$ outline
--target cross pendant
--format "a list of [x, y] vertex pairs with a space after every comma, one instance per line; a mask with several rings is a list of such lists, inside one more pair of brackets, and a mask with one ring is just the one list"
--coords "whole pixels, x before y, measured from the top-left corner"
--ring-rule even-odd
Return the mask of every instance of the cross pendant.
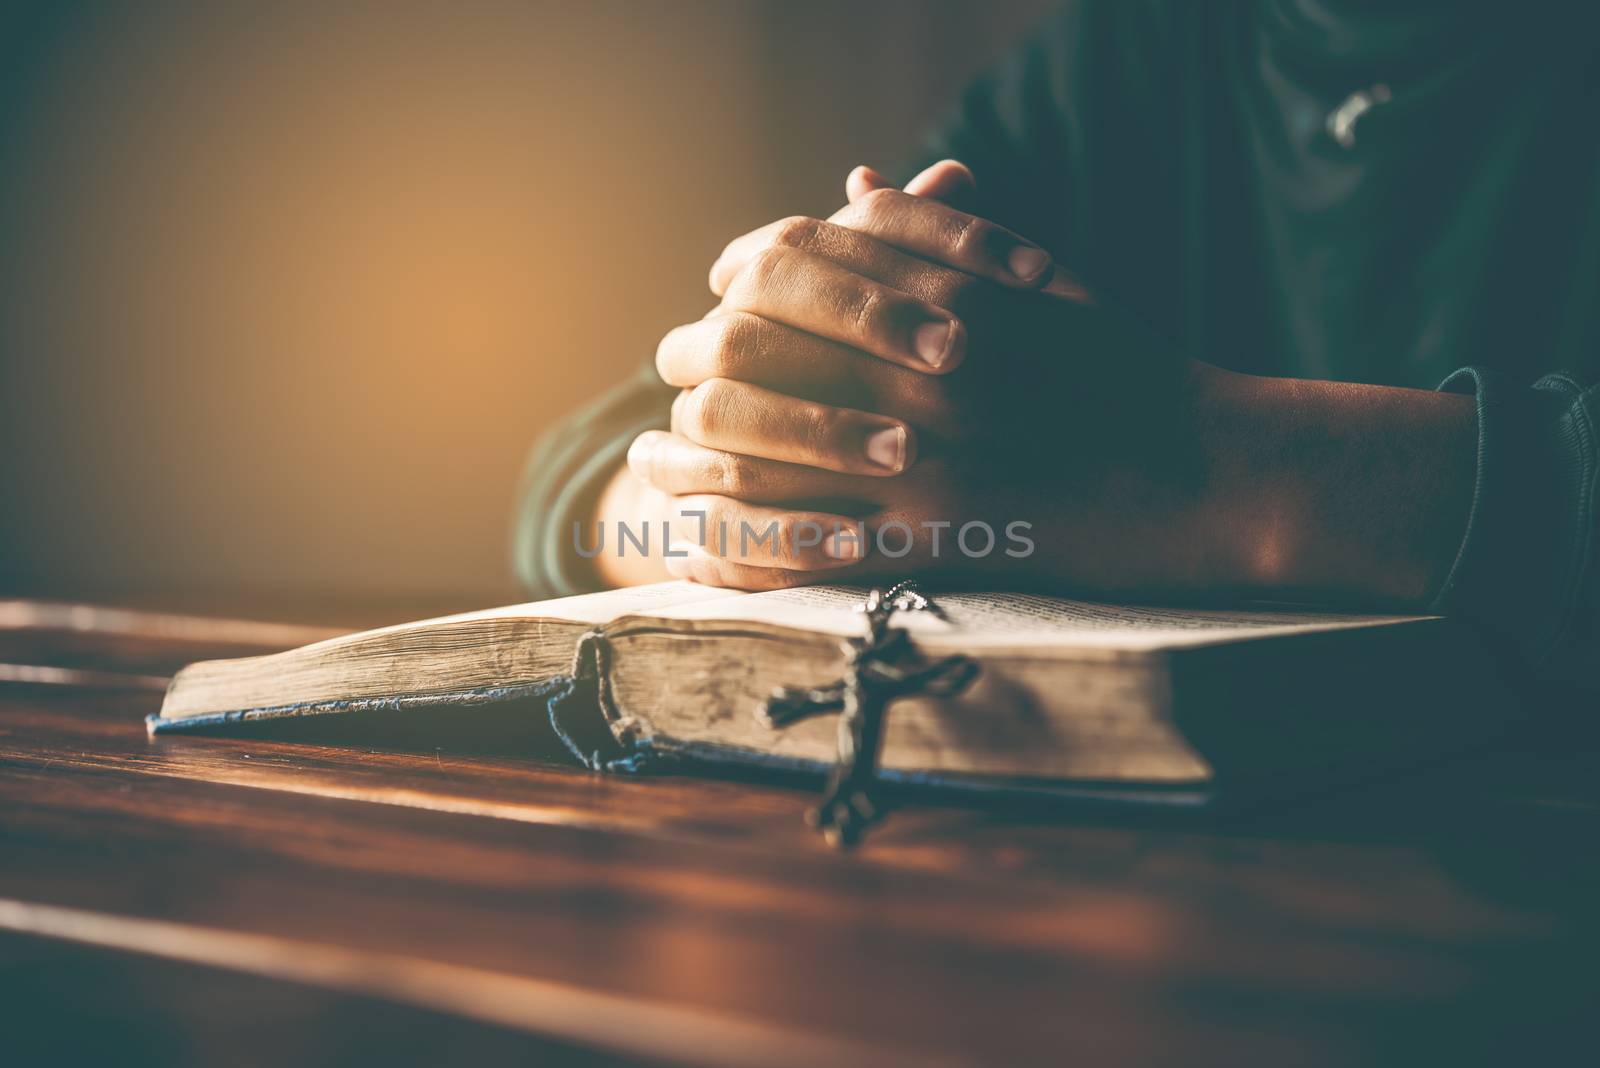
[[960, 692], [978, 672], [977, 662], [961, 654], [923, 665], [905, 631], [888, 625], [896, 610], [938, 610], [909, 583], [900, 583], [887, 594], [874, 588], [862, 607], [869, 628], [865, 637], [847, 639], [841, 644], [846, 658], [845, 676], [832, 684], [817, 688], [780, 687], [757, 710], [758, 719], [776, 730], [820, 714], [838, 711], [838, 758], [818, 804], [807, 812], [807, 820], [836, 848], [847, 849], [857, 844], [867, 828], [884, 815], [875, 793], [879, 781], [877, 771], [887, 710], [895, 699], [920, 694], [945, 698]]

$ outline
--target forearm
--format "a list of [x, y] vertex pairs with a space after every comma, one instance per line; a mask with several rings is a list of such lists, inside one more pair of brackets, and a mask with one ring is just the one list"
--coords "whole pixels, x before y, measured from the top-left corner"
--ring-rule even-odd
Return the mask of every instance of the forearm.
[[1472, 399], [1452, 394], [1344, 383], [1256, 377], [1220, 372], [1206, 388], [1211, 394], [1202, 434], [1210, 461], [1208, 483], [1216, 488], [1210, 535], [1222, 546], [1231, 582], [1248, 591], [1424, 605], [1437, 593], [1461, 545], [1471, 506], [1476, 465], [1476, 424]]

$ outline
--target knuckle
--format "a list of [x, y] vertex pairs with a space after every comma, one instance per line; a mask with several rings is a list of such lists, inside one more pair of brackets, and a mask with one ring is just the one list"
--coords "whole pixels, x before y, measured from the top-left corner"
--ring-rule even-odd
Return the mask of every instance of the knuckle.
[[764, 289], [771, 286], [782, 271], [789, 253], [788, 248], [783, 246], [770, 246], [760, 250], [754, 254], [740, 275], [741, 292]]
[[803, 530], [805, 523], [803, 519], [790, 514], [780, 525], [769, 555], [775, 563], [794, 563], [803, 555], [804, 549], [800, 543], [803, 538], [810, 538], [810, 530]]
[[775, 562], [792, 563], [799, 559], [805, 551], [800, 541], [811, 538], [810, 530], [803, 530], [805, 523], [803, 516], [791, 513], [779, 524], [777, 535], [773, 540], [771, 555]]
[[792, 216], [781, 220], [774, 232], [772, 240], [773, 245], [800, 248], [810, 248], [815, 243], [821, 228], [820, 220], [804, 216]]
[[874, 333], [884, 311], [885, 298], [882, 289], [868, 285], [856, 296], [850, 313], [853, 325], [858, 334], [869, 336]]
[[984, 252], [991, 235], [992, 227], [982, 219], [969, 215], [958, 215], [949, 222], [946, 238], [949, 246], [956, 255], [964, 259], [972, 259], [981, 256]]
[[679, 416], [684, 433], [692, 437], [705, 435], [714, 431], [722, 421], [728, 402], [731, 382], [726, 379], [713, 377], [707, 379], [687, 392], [682, 398]]
[[856, 205], [865, 219], [869, 220], [882, 218], [891, 208], [898, 191], [888, 188], [879, 188], [868, 192], [856, 200]]
[[809, 406], [807, 413], [805, 431], [806, 444], [815, 457], [836, 461], [844, 456], [844, 412], [840, 409], [824, 406]]
[[716, 483], [723, 494], [735, 497], [745, 496], [757, 491], [759, 480], [757, 466], [749, 457], [734, 453], [721, 453], [716, 461]]
[[833, 524], [827, 521], [826, 517], [804, 512], [790, 514], [781, 534], [777, 556], [787, 567], [814, 566], [816, 556], [820, 553], [820, 547], [833, 531]]
[[733, 374], [742, 363], [744, 355], [753, 350], [758, 330], [755, 319], [743, 314], [736, 314], [725, 317], [718, 323], [715, 336], [710, 343], [710, 375], [717, 377], [725, 377]]

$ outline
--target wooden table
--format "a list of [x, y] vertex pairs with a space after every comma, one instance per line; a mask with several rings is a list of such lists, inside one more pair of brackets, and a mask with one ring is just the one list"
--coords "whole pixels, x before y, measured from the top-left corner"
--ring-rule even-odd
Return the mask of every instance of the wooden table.
[[831, 853], [800, 821], [804, 790], [726, 781], [604, 777], [537, 761], [432, 750], [404, 752], [250, 739], [146, 736], [141, 717], [159, 706], [161, 680], [186, 659], [262, 651], [316, 638], [315, 629], [0, 602], [0, 1061], [7, 1063], [315, 1064], [476, 1062], [794, 1064], [1273, 1064], [1551, 1062], [1592, 1046], [1600, 964], [1600, 763], [1589, 741], [1506, 745], [1499, 753], [1329, 797], [1209, 822], [1100, 811], [905, 807], [853, 856]]

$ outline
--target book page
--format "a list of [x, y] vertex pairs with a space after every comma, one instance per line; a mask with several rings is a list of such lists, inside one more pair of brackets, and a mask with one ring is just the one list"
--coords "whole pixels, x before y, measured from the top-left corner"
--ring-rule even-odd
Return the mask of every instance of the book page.
[[464, 690], [551, 678], [571, 665], [576, 632], [626, 614], [682, 604], [741, 598], [740, 592], [672, 582], [482, 610], [342, 635], [296, 649], [244, 659], [204, 661], [186, 666], [174, 679], [162, 708], [162, 717], [178, 719], [220, 712]]
[[672, 607], [747, 596], [739, 591], [710, 587], [682, 581], [672, 581], [491, 608], [398, 624], [331, 639], [334, 644], [358, 636], [362, 637], [487, 620], [508, 619], [546, 619], [598, 626], [626, 614], [654, 614]]
[[616, 589], [478, 611], [427, 621], [433, 623], [502, 618], [546, 618], [600, 625], [625, 614], [655, 614], [664, 609], [746, 596], [739, 591], [710, 587], [682, 581], [672, 581], [641, 586]]
[[[898, 613], [895, 624], [912, 629], [920, 639], [938, 644], [1090, 646], [1141, 650], [1238, 640], [1290, 632], [1392, 624], [1426, 617], [1253, 609], [1230, 610], [1117, 605], [1010, 592], [948, 593], [935, 598], [945, 618], [929, 612]], [[677, 605], [647, 614], [671, 619], [757, 622], [842, 636], [862, 633], [864, 624], [857, 609], [867, 594], [863, 587], [815, 586], [745, 595], [733, 600]]]

